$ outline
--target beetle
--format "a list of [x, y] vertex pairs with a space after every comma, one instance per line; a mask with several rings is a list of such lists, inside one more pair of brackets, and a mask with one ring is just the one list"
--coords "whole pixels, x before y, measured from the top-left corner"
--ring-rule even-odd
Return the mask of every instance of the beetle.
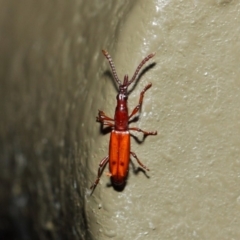
[[109, 163], [109, 175], [114, 186], [121, 186], [125, 185], [126, 180], [128, 173], [130, 159], [130, 155], [134, 157], [142, 168], [148, 171], [150, 170], [144, 165], [140, 161], [135, 153], [131, 151], [130, 144], [130, 130], [141, 132], [146, 136], [149, 135], [157, 135], [157, 131], [148, 132], [136, 127], [129, 127], [129, 122], [132, 117], [137, 113], [138, 113], [142, 105], [144, 94], [152, 85], [151, 83], [147, 84], [140, 94], [138, 105], [134, 108], [130, 115], [128, 113], [128, 108], [127, 104], [128, 96], [128, 88], [137, 78], [139, 72], [142, 67], [148, 60], [152, 58], [155, 54], [150, 54], [142, 60], [136, 69], [134, 74], [130, 81], [128, 78], [128, 75], [124, 75], [123, 84], [119, 79], [116, 72], [115, 66], [111, 57], [106, 50], [102, 50], [103, 55], [105, 56], [109, 63], [112, 71], [113, 77], [116, 82], [119, 86], [118, 94], [116, 98], [117, 104], [114, 118], [108, 117], [103, 111], [99, 110], [98, 115], [95, 120], [101, 124], [112, 128], [110, 136], [109, 149], [109, 154], [101, 160], [99, 165], [97, 177], [95, 181], [90, 188], [92, 190], [91, 195], [99, 182], [103, 171], [107, 163]]

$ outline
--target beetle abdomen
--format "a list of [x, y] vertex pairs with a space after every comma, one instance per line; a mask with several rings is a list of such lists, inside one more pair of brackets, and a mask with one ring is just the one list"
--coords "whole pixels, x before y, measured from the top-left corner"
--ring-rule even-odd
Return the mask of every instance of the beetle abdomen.
[[119, 131], [113, 130], [111, 133], [110, 139], [109, 152], [109, 170], [111, 174], [111, 177], [113, 184], [120, 185], [121, 185], [125, 182], [128, 172], [130, 157], [129, 153], [130, 151], [130, 136], [129, 131]]

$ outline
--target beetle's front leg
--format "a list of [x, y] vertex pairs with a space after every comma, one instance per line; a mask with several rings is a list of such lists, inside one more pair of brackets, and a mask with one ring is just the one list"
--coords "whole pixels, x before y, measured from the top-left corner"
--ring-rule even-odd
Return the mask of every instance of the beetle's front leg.
[[140, 94], [139, 102], [137, 106], [133, 109], [132, 113], [129, 115], [129, 119], [138, 112], [141, 107], [143, 101], [144, 95], [144, 93], [153, 85], [150, 83], [146, 86], [145, 87]]
[[133, 127], [128, 129], [131, 130], [141, 132], [146, 136], [149, 135], [157, 135], [157, 131], [155, 131], [149, 132], [151, 131], [148, 132], [136, 127]]
[[109, 160], [109, 156], [105, 156], [107, 157], [104, 157], [101, 161], [99, 165], [98, 171], [98, 175], [97, 178], [90, 188], [91, 190], [92, 188], [91, 196], [93, 192], [100, 180], [100, 178], [102, 174], [103, 170], [108, 162]]
[[99, 110], [98, 115], [96, 118], [96, 121], [101, 123], [102, 124], [110, 127], [114, 127], [114, 123], [106, 122], [107, 121], [113, 121], [115, 120], [107, 116], [106, 115], [103, 111]]
[[107, 116], [106, 115], [103, 111], [99, 110], [98, 111], [98, 116], [96, 117], [96, 121], [103, 123], [104, 123], [105, 120], [109, 121], [113, 121], [115, 120]]

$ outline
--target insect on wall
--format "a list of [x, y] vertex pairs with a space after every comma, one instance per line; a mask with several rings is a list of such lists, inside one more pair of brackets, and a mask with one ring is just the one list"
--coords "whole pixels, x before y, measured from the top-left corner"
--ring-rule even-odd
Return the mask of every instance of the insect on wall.
[[130, 136], [130, 131], [142, 132], [144, 136], [151, 135], [157, 135], [157, 131], [145, 131], [137, 127], [129, 127], [129, 123], [133, 118], [139, 111], [142, 105], [145, 92], [153, 85], [151, 83], [147, 84], [143, 90], [141, 91], [138, 105], [133, 109], [129, 116], [128, 109], [128, 87], [137, 79], [139, 72], [145, 63], [151, 59], [155, 54], [150, 54], [142, 60], [136, 69], [133, 77], [129, 80], [127, 75], [124, 76], [123, 83], [119, 80], [113, 61], [111, 57], [107, 51], [102, 50], [103, 54], [107, 59], [110, 65], [114, 79], [119, 86], [117, 97], [117, 106], [116, 106], [114, 118], [108, 117], [103, 111], [99, 110], [96, 120], [104, 126], [111, 128], [109, 148], [109, 154], [101, 160], [99, 165], [97, 177], [95, 181], [90, 188], [92, 190], [91, 195], [98, 184], [103, 171], [108, 162], [109, 164], [109, 171], [108, 175], [110, 176], [113, 187], [117, 189], [123, 189], [125, 185], [128, 174], [130, 159], [130, 155], [135, 158], [139, 165], [145, 170], [150, 171], [139, 159], [135, 153], [131, 151]]

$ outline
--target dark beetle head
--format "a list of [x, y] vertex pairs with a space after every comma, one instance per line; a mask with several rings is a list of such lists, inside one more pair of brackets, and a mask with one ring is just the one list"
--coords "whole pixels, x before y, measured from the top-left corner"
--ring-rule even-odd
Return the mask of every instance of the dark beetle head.
[[122, 97], [126, 97], [126, 99], [128, 95], [127, 92], [129, 84], [128, 79], [128, 75], [125, 75], [124, 77], [123, 84], [119, 84], [119, 94], [117, 95], [122, 95]]

